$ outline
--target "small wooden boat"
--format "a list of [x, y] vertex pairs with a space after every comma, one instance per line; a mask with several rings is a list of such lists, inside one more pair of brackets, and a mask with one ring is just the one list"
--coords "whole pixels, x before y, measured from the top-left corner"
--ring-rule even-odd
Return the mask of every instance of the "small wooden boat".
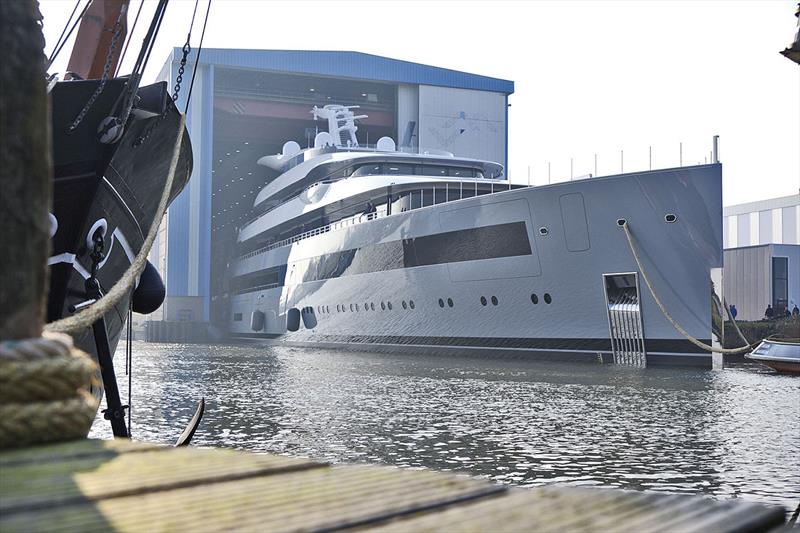
[[745, 356], [748, 359], [756, 361], [782, 373], [789, 373], [800, 374], [800, 343], [780, 340], [764, 339], [755, 350]]

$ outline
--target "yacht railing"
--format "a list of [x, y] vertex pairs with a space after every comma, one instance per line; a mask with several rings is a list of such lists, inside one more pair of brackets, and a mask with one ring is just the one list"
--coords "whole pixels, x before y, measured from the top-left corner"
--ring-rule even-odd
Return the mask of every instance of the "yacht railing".
[[[383, 206], [374, 212], [355, 215], [315, 229], [304, 232], [289, 238], [278, 241], [240, 256], [238, 260], [245, 260], [281, 247], [288, 246], [302, 240], [333, 231], [339, 230], [388, 216], [386, 207]], [[436, 202], [436, 188], [428, 189], [419, 189], [420, 205], [416, 207], [410, 207], [407, 211], [463, 199], [463, 191], [470, 182], [461, 181], [458, 189], [458, 198], [451, 197], [449, 188], [446, 183], [444, 202]], [[483, 194], [492, 194], [511, 190], [511, 184], [496, 187], [493, 181], [489, 191]], [[424, 194], [425, 190], [433, 190], [433, 202], [426, 206], [424, 202]], [[478, 181], [474, 181], [474, 195], [468, 197], [479, 196]], [[417, 191], [411, 191], [412, 200]]]
[[287, 246], [299, 241], [328, 232], [342, 229], [353, 226], [358, 224], [387, 216], [385, 208], [383, 210], [372, 213], [367, 213], [343, 219], [325, 226], [304, 232], [295, 236], [276, 242], [243, 255], [238, 258], [240, 261], [279, 248]]

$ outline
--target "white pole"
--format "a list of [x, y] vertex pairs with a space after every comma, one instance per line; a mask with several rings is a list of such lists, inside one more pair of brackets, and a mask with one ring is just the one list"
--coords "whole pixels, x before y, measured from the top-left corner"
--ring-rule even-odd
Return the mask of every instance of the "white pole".
[[620, 168], [620, 172], [621, 174], [624, 173], [624, 154], [622, 149], [620, 152], [620, 163], [621, 167]]
[[552, 163], [548, 162], [548, 184], [552, 183], [551, 182], [551, 164]]
[[682, 142], [680, 142], [679, 145], [679, 166], [682, 167]]
[[719, 139], [719, 135], [714, 135], [712, 141], [712, 163], [719, 163], [719, 154], [718, 147]]
[[574, 176], [573, 169], [573, 158], [570, 158], [570, 182], [573, 178], [573, 174]]
[[649, 170], [652, 170], [652, 146], [649, 146]]
[[595, 176], [597, 176], [597, 155], [595, 152], [594, 157], [594, 172]]
[[530, 188], [531, 183], [530, 166], [529, 164], [527, 170], [528, 185]]

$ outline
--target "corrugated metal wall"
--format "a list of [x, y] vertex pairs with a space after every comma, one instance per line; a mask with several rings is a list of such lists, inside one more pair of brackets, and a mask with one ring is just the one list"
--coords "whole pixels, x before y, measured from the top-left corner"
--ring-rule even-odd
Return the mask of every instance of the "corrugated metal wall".
[[735, 305], [738, 311], [737, 320], [758, 320], [763, 317], [767, 305], [771, 303], [771, 246], [765, 246], [752, 247], [724, 250], [724, 296], [728, 305]]

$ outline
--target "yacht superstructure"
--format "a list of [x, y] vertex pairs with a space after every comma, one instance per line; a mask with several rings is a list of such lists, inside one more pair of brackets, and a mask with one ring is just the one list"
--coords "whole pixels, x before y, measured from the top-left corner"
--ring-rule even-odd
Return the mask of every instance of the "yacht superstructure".
[[293, 344], [383, 351], [494, 354], [537, 357], [603, 359], [710, 364], [710, 356], [679, 334], [640, 285], [640, 276], [622, 227], [626, 223], [638, 242], [643, 265], [671, 314], [693, 337], [711, 343], [710, 270], [722, 264], [721, 165], [715, 164], [585, 179], [532, 188], [509, 183], [498, 163], [457, 157], [444, 151], [399, 151], [391, 139], [382, 137], [374, 148], [358, 146], [353, 108], [331, 105], [313, 109], [314, 118], [328, 120], [328, 131], [317, 134], [313, 148], [303, 149], [293, 141], [286, 142], [281, 154], [262, 157], [258, 162], [280, 173], [257, 194], [252, 219], [239, 230], [240, 256], [231, 264], [229, 329], [232, 336]]

